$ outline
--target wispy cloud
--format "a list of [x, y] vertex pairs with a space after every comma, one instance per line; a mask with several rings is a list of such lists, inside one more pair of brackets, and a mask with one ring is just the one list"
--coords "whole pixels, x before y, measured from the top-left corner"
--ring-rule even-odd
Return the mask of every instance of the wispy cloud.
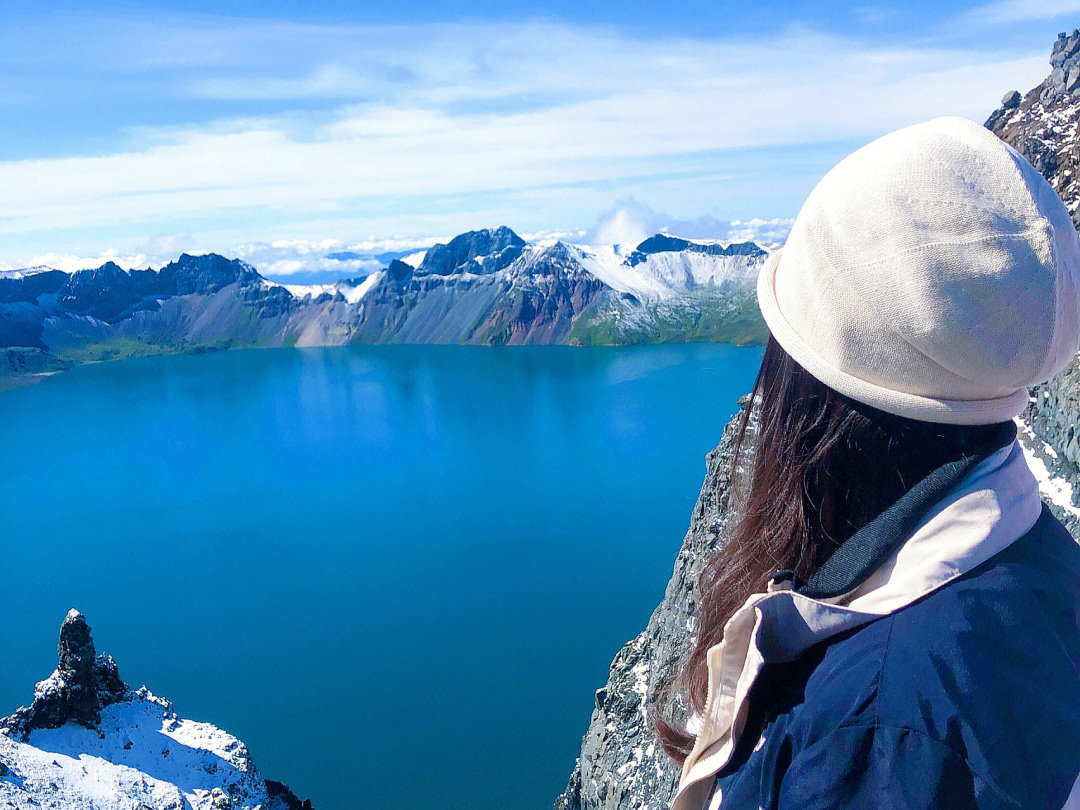
[[[239, 105], [246, 113], [180, 125], [144, 125], [128, 130], [122, 146], [75, 155], [0, 160], [0, 233], [7, 243], [24, 246], [113, 234], [115, 245], [140, 233], [193, 233], [223, 249], [247, 239], [351, 237], [358, 233], [444, 234], [458, 223], [480, 226], [503, 222], [529, 230], [579, 227], [620, 198], [631, 196], [684, 218], [724, 210], [728, 218], [789, 214], [836, 153], [898, 126], [944, 113], [984, 119], [1006, 88], [1036, 83], [1045, 71], [1045, 55], [918, 44], [883, 46], [793, 26], [769, 38], [706, 39], [632, 36], [611, 29], [550, 23], [424, 25], [348, 28], [270, 23], [246, 25], [214, 18], [179, 18], [151, 30], [125, 23], [82, 45], [81, 60], [111, 47], [118, 87], [149, 70], [161, 72], [153, 88], [171, 96], [170, 109], [194, 102]], [[801, 155], [800, 161], [776, 158], [780, 149]], [[231, 235], [205, 238], [227, 223]], [[40, 42], [46, 60], [58, 47]], [[841, 145], [814, 153], [812, 145]]]
[[1011, 24], [1020, 22], [1050, 20], [1075, 16], [1080, 13], [1080, 0], [999, 0], [969, 10], [962, 15], [963, 23], [984, 26], [994, 26]]

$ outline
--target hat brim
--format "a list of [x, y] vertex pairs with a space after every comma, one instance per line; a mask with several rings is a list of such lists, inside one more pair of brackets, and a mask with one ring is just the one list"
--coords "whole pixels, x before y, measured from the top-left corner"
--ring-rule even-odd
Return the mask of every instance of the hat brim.
[[995, 423], [1011, 419], [1026, 410], [1029, 399], [1028, 390], [1023, 388], [999, 398], [979, 400], [955, 400], [934, 398], [897, 390], [859, 378], [839, 368], [821, 355], [805, 341], [783, 314], [776, 297], [776, 277], [779, 272], [798, 272], [798, 268], [787, 266], [782, 261], [783, 249], [778, 249], [769, 256], [759, 274], [757, 282], [757, 298], [762, 315], [774, 338], [787, 353], [810, 374], [829, 387], [860, 402], [893, 414], [926, 422], [975, 425]]

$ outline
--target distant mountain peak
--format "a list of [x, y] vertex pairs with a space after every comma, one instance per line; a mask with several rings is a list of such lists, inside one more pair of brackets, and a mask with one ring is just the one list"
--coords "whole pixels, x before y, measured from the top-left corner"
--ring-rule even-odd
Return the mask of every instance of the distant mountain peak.
[[715, 256], [745, 256], [759, 258], [764, 257], [768, 252], [752, 241], [724, 243], [716, 242], [702, 243], [664, 233], [658, 233], [641, 242], [626, 259], [628, 265], [633, 266], [646, 260], [649, 255], [664, 252], [685, 252], [700, 253]]
[[176, 284], [177, 294], [203, 294], [215, 292], [233, 283], [246, 284], [259, 283], [262, 278], [255, 268], [239, 259], [231, 259], [216, 253], [210, 253], [195, 255], [183, 253], [178, 259], [162, 268], [160, 272], [163, 276], [174, 276]]
[[507, 266], [523, 252], [527, 243], [507, 226], [501, 226], [494, 229], [484, 229], [466, 232], [455, 237], [448, 243], [435, 245], [427, 251], [417, 270], [418, 274], [428, 274], [449, 275], [453, 273], [469, 272], [483, 274], [496, 272]]

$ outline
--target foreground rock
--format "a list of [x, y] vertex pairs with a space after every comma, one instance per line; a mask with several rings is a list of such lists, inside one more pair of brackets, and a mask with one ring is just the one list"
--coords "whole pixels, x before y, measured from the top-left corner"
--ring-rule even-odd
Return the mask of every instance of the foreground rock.
[[[1075, 223], [1080, 227], [1080, 66], [1080, 30], [1059, 33], [1051, 51], [1049, 75], [1038, 85], [1022, 95], [1015, 92], [1006, 96], [1001, 107], [992, 114], [985, 125], [1031, 161], [1063, 199]], [[1044, 485], [1044, 496], [1075, 535], [1080, 529], [1080, 476], [1077, 472], [1080, 461], [1080, 368], [1075, 361], [1072, 366], [1049, 382], [1033, 390], [1026, 444], [1032, 466]]]
[[122, 681], [112, 656], [96, 653], [87, 622], [78, 611], [69, 611], [60, 631], [58, 668], [36, 686], [33, 703], [0, 720], [0, 806], [7, 808], [59, 808], [75, 810], [311, 810], [310, 802], [301, 802], [285, 785], [262, 779], [242, 742], [212, 725], [179, 718], [169, 701], [154, 696], [145, 687], [132, 691]]

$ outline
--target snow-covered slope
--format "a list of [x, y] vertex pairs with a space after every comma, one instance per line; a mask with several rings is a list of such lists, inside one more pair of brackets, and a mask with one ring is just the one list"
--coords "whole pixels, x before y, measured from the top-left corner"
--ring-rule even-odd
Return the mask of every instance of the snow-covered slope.
[[735, 289], [752, 285], [767, 251], [752, 243], [732, 244], [694, 242], [659, 233], [634, 248], [618, 245], [577, 246], [579, 259], [584, 268], [614, 290], [645, 298], [674, 298], [682, 293], [704, 287]]
[[54, 268], [44, 265], [39, 265], [31, 267], [15, 269], [0, 270], [0, 279], [7, 279], [16, 280], [43, 273], [54, 272]]
[[170, 702], [155, 696], [145, 688], [131, 690], [121, 681], [111, 656], [96, 655], [89, 628], [80, 612], [71, 610], [61, 625], [58, 666], [50, 677], [36, 685], [33, 703], [0, 720], [0, 808], [75, 810], [311, 810], [310, 802], [300, 802], [284, 785], [262, 779], [242, 742], [214, 725], [179, 718]]
[[377, 271], [361, 279], [353, 280], [345, 280], [326, 284], [306, 285], [275, 285], [283, 287], [294, 297], [298, 299], [316, 299], [321, 296], [326, 295], [332, 298], [337, 295], [342, 296], [349, 304], [356, 304], [385, 276], [385, 271]]

